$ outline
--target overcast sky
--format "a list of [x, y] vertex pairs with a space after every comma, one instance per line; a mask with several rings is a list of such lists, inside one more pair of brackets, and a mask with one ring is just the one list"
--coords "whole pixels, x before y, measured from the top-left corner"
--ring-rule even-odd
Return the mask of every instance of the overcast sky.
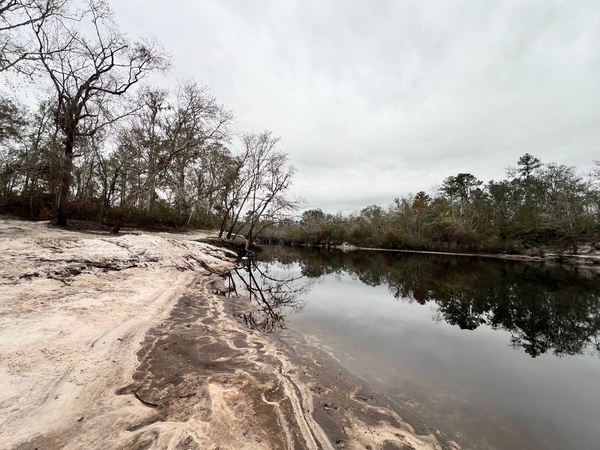
[[467, 171], [484, 181], [503, 179], [507, 166], [513, 166], [526, 151], [546, 162], [559, 162], [587, 171], [600, 156], [600, 1], [594, 0], [226, 0], [110, 0], [119, 26], [131, 36], [155, 36], [173, 56], [173, 70], [165, 82], [175, 85], [178, 79], [192, 78], [210, 87], [212, 93], [235, 113], [241, 131], [271, 130], [281, 138], [280, 149], [288, 154], [297, 171], [292, 194], [303, 197], [309, 206], [330, 212], [359, 210], [371, 204], [389, 205], [395, 197], [430, 189], [448, 176]]

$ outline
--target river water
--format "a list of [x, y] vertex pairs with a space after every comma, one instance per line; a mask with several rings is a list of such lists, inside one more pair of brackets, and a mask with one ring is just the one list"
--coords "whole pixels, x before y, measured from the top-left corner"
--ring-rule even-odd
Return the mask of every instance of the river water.
[[293, 248], [271, 247], [233, 279], [238, 289], [245, 286], [258, 307], [256, 313], [244, 317], [248, 325], [270, 332], [286, 327], [302, 332], [315, 344], [328, 351], [346, 368], [422, 419], [446, 438], [467, 449], [600, 449], [600, 274], [537, 263], [512, 262], [481, 258], [375, 252], [343, 252]]

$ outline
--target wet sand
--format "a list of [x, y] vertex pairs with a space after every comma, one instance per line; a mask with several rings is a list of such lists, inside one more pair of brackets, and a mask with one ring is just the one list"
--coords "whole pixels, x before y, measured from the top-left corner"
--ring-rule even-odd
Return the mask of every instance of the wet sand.
[[221, 297], [223, 275], [236, 264], [232, 253], [197, 242], [198, 234], [137, 233], [114, 237], [49, 229], [44, 225], [0, 219], [0, 245], [2, 264], [0, 339], [0, 440], [2, 448], [35, 449], [123, 448], [128, 449], [457, 449], [407, 410], [403, 410], [341, 367], [332, 357], [307, 343], [303, 336], [290, 331], [266, 335], [245, 326], [239, 318], [252, 307], [246, 299]]

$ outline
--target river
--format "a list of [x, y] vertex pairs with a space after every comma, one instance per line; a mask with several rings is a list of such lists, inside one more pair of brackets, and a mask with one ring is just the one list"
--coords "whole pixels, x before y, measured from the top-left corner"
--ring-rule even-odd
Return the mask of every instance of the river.
[[352, 373], [364, 380], [463, 448], [484, 449], [598, 449], [600, 440], [600, 273], [584, 269], [579, 270], [539, 263], [529, 263], [470, 257], [373, 252], [344, 252], [313, 249], [270, 247], [255, 262], [251, 262], [232, 279], [238, 289], [245, 287], [258, 307], [256, 312], [243, 318], [249, 326], [272, 332], [287, 327], [305, 334], [311, 342], [327, 351]]

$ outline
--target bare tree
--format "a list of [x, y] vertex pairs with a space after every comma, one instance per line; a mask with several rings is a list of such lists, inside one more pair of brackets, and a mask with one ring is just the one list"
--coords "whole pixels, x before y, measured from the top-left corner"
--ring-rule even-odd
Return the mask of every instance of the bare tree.
[[595, 160], [594, 165], [587, 177], [588, 183], [588, 198], [591, 210], [595, 215], [597, 221], [600, 221], [600, 160]]
[[[39, 53], [31, 34], [32, 27], [40, 27], [51, 18], [61, 16], [66, 13], [67, 6], [72, 0], [0, 0], [0, 72], [12, 69], [27, 75], [32, 75], [38, 66]], [[47, 51], [54, 51], [60, 49], [47, 49]]]
[[165, 70], [168, 66], [168, 59], [157, 42], [143, 41], [132, 43], [117, 29], [112, 20], [112, 12], [102, 0], [90, 0], [85, 10], [81, 12], [78, 20], [65, 19], [61, 16], [51, 16], [45, 21], [31, 23], [37, 44], [37, 56], [55, 94], [55, 121], [64, 138], [64, 156], [60, 178], [61, 186], [58, 208], [58, 226], [65, 226], [67, 221], [66, 205], [68, 200], [73, 166], [74, 150], [80, 140], [90, 136], [130, 112], [116, 113], [115, 99], [127, 92], [151, 70]]
[[565, 244], [571, 247], [573, 254], [577, 254], [579, 245], [586, 237], [584, 231], [590, 228], [590, 217], [588, 213], [589, 196], [586, 194], [591, 190], [587, 181], [577, 173], [575, 167], [571, 167], [553, 163], [549, 163], [542, 166], [540, 170], [540, 179], [543, 184], [545, 193], [544, 211], [540, 216], [541, 225], [554, 230], [561, 236]]
[[119, 149], [124, 159], [137, 162], [132, 171], [137, 174], [137, 185], [132, 186], [121, 205], [120, 219], [113, 229], [115, 234], [123, 224], [124, 215], [141, 199], [147, 197], [149, 208], [158, 190], [174, 193], [177, 209], [187, 209], [202, 197], [202, 181], [207, 172], [205, 165], [210, 165], [211, 151], [215, 151], [228, 139], [229, 129], [228, 124], [232, 119], [232, 114], [222, 106], [208, 93], [206, 88], [200, 87], [194, 82], [189, 81], [182, 84], [172, 101], [166, 91], [146, 89], [140, 96], [141, 107], [137, 113], [129, 118], [119, 137]]
[[[243, 166], [238, 179], [239, 186], [232, 193], [234, 200], [230, 202], [232, 211], [231, 222], [227, 236], [228, 240], [232, 237], [236, 229], [245, 231], [247, 245], [251, 244], [256, 235], [266, 227], [276, 222], [285, 212], [296, 209], [298, 203], [288, 200], [283, 196], [290, 186], [295, 169], [287, 164], [287, 155], [276, 151], [276, 146], [279, 141], [269, 130], [261, 133], [248, 133], [243, 136], [244, 153], [242, 158]], [[244, 221], [239, 226], [241, 217]]]
[[286, 328], [286, 317], [290, 312], [303, 310], [304, 306], [301, 296], [309, 291], [314, 284], [314, 280], [308, 279], [302, 275], [296, 276], [278, 272], [272, 269], [272, 264], [258, 264], [254, 259], [248, 259], [244, 267], [235, 269], [228, 277], [229, 284], [227, 292], [230, 296], [246, 296], [250, 302], [255, 303], [256, 308], [242, 315], [243, 322], [251, 328], [269, 333]]
[[213, 196], [219, 189], [220, 175], [215, 173], [215, 169], [222, 165], [227, 151], [223, 146], [229, 141], [231, 132], [230, 124], [234, 115], [214, 98], [205, 86], [200, 86], [192, 81], [186, 81], [179, 86], [173, 110], [167, 121], [167, 134], [172, 150], [172, 159], [168, 177], [168, 187], [175, 196], [176, 208], [179, 216], [188, 216], [188, 223], [195, 212], [203, 208], [209, 212], [214, 202]]
[[250, 150], [246, 147], [243, 154], [232, 157], [226, 171], [226, 182], [223, 189], [220, 209], [222, 217], [219, 235], [221, 239], [227, 230], [226, 239], [231, 239], [241, 213], [244, 207], [250, 192], [250, 186], [252, 174], [246, 167], [250, 156]]

